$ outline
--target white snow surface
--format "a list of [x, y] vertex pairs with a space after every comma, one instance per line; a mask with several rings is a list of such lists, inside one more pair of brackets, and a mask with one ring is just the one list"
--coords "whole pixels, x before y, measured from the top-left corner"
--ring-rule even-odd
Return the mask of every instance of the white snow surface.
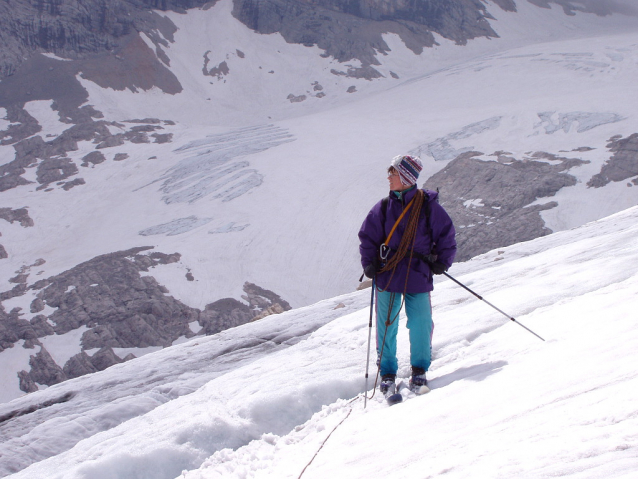
[[51, 136], [56, 136], [60, 134], [70, 127], [71, 125], [61, 122], [57, 111], [53, 110], [52, 107], [53, 101], [49, 100], [38, 100], [25, 103], [25, 110], [33, 117], [37, 120], [41, 127], [45, 137], [45, 141], [49, 141]]
[[[544, 338], [543, 342], [448, 279], [438, 281], [432, 296], [435, 322], [434, 360], [428, 375], [432, 392], [391, 408], [377, 394], [363, 407], [364, 376], [368, 331], [370, 289], [348, 294], [156, 352], [0, 405], [1, 474], [16, 479], [52, 479], [293, 478], [334, 477], [363, 478], [416, 477], [618, 478], [630, 479], [638, 469], [638, 417], [636, 413], [638, 334], [635, 298], [638, 293], [638, 206], [577, 228], [491, 252], [451, 268], [451, 275]], [[405, 318], [401, 317], [399, 340], [399, 377], [408, 378], [409, 350]]]

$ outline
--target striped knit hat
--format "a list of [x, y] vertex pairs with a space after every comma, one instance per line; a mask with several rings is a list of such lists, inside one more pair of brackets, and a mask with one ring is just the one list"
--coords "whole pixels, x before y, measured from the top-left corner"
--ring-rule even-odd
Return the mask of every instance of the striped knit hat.
[[401, 182], [403, 185], [408, 186], [416, 184], [419, 175], [423, 167], [421, 160], [417, 157], [406, 155], [400, 155], [393, 158], [390, 167], [394, 168], [399, 173]]

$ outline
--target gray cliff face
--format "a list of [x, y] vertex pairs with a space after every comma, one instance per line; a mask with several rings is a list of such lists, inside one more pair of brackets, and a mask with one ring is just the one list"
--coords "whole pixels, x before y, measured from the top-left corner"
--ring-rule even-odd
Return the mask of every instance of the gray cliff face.
[[[0, 2], [0, 80], [18, 73], [24, 62], [41, 53], [50, 53], [74, 61], [61, 69], [68, 70], [65, 83], [73, 84], [72, 76], [78, 73], [102, 86], [117, 89], [146, 89], [157, 86], [169, 94], [181, 91], [181, 85], [166, 67], [170, 62], [164, 50], [172, 40], [177, 27], [159, 12], [168, 10], [182, 12], [192, 8], [213, 6], [216, 1], [194, 0], [46, 0], [35, 2], [24, 0]], [[375, 54], [388, 52], [388, 48], [381, 35], [387, 32], [397, 33], [415, 54], [435, 44], [432, 31], [460, 44], [477, 37], [496, 37], [495, 33], [486, 20], [491, 17], [483, 3], [478, 0], [359, 1], [329, 0], [318, 2], [310, 0], [235, 0], [233, 14], [248, 27], [260, 33], [280, 32], [288, 42], [317, 46], [339, 61], [361, 60], [365, 68], [378, 63]], [[355, 72], [357, 77], [374, 78], [379, 73], [370, 68]], [[513, 0], [497, 0], [499, 7], [509, 11], [516, 10]], [[138, 36], [143, 31], [155, 45], [154, 53]], [[5, 103], [0, 92], [0, 106]]]
[[[172, 39], [177, 27], [160, 12], [165, 11], [183, 12], [196, 7], [209, 8], [218, 0], [11, 0], [0, 3], [0, 80], [15, 74], [24, 61], [39, 53], [52, 53], [62, 58], [74, 60], [72, 67], [103, 87], [147, 89], [154, 85], [172, 94], [181, 90], [179, 82], [164, 66], [170, 63], [164, 49]], [[380, 34], [390, 32], [400, 35], [405, 44], [416, 53], [435, 44], [433, 32], [462, 45], [476, 37], [497, 37], [487, 20], [492, 17], [481, 0], [311, 0], [234, 0], [233, 15], [251, 29], [264, 34], [279, 32], [290, 43], [317, 46], [341, 62], [358, 59], [366, 66], [377, 64], [375, 54], [389, 51]], [[556, 0], [520, 0], [529, 2], [543, 8], [550, 8], [550, 4], [559, 4], [569, 16], [581, 11], [605, 15], [622, 10], [612, 2]], [[497, 6], [506, 11], [516, 11], [516, 2], [512, 0], [494, 0]], [[142, 42], [139, 36], [143, 31], [155, 45], [155, 54]]]
[[14, 73], [24, 58], [39, 52], [50, 52], [64, 58], [80, 60], [103, 54], [114, 55], [125, 45], [131, 35], [135, 35], [139, 32], [146, 32], [155, 40], [162, 41], [156, 32], [160, 30], [165, 38], [171, 38], [176, 28], [168, 20], [150, 10], [168, 10], [180, 12], [209, 3], [205, 0], [42, 0], [38, 1], [22, 0], [0, 2], [0, 43], [3, 47], [0, 54], [0, 79]]
[[[24, 340], [24, 348], [33, 349], [30, 362], [30, 371], [18, 372], [16, 378], [24, 392], [37, 391], [37, 384], [52, 385], [71, 378], [98, 371], [133, 358], [133, 354], [122, 358], [116, 355], [112, 348], [144, 348], [152, 346], [168, 347], [180, 337], [190, 338], [198, 334], [211, 334], [249, 322], [269, 311], [291, 310], [290, 305], [274, 293], [251, 283], [244, 284], [244, 303], [230, 298], [222, 299], [206, 306], [203, 311], [187, 306], [171, 296], [168, 290], [151, 276], [154, 268], [180, 261], [181, 255], [150, 252], [151, 247], [139, 247], [130, 250], [102, 255], [79, 265], [59, 275], [28, 284], [28, 279], [33, 265], [19, 272], [13, 282], [19, 283], [11, 290], [0, 294], [0, 302], [33, 291], [36, 295], [30, 306], [31, 313], [39, 313], [29, 321], [21, 318], [21, 308], [15, 308], [8, 312], [0, 307], [0, 351], [17, 346], [17, 341]], [[57, 364], [39, 340], [54, 334], [64, 334], [82, 327], [88, 327], [81, 340], [82, 350], [64, 364]], [[99, 350], [90, 356], [84, 350]], [[44, 313], [49, 308], [55, 308], [54, 312]]]
[[[45, 0], [34, 2], [27, 0], [12, 0], [0, 3], [0, 80], [16, 75], [25, 63], [39, 53], [51, 53], [74, 62], [56, 68], [57, 72], [46, 76], [59, 78], [54, 83], [77, 90], [73, 77], [78, 73], [102, 86], [117, 89], [148, 89], [155, 85], [168, 93], [177, 93], [182, 90], [179, 82], [166, 67], [170, 62], [164, 50], [172, 40], [177, 27], [159, 12], [167, 10], [181, 12], [191, 8], [214, 5], [215, 1], [196, 0]], [[235, 0], [233, 14], [247, 26], [260, 33], [280, 32], [288, 42], [318, 46], [341, 62], [357, 58], [366, 66], [378, 63], [375, 58], [377, 52], [385, 53], [388, 49], [380, 34], [387, 32], [398, 33], [410, 48], [418, 54], [424, 47], [435, 44], [432, 31], [461, 44], [480, 36], [496, 36], [486, 20], [489, 15], [480, 0], [426, 0], [390, 2], [363, 0], [356, 1], [328, 0], [321, 2], [310, 0]], [[33, 80], [24, 84], [23, 93], [11, 102], [18, 105], [22, 97], [37, 94]], [[155, 45], [154, 53], [139, 37], [143, 31]], [[511, 0], [498, 0], [501, 8], [512, 10], [516, 7]], [[360, 77], [374, 78], [377, 71], [369, 70], [355, 73]], [[8, 100], [0, 91], [0, 106], [7, 106]], [[51, 71], [40, 65], [40, 72]], [[36, 80], [39, 76], [22, 75]], [[42, 99], [32, 96], [23, 100]], [[59, 75], [65, 76], [63, 83]]]
[[[366, 66], [377, 64], [376, 52], [385, 53], [390, 49], [380, 34], [389, 32], [398, 34], [409, 48], [418, 54], [426, 47], [432, 47], [435, 43], [432, 31], [460, 44], [477, 37], [497, 37], [487, 21], [490, 16], [483, 3], [477, 0], [419, 0], [415, 1], [329, 0], [318, 2], [311, 0], [235, 0], [233, 15], [246, 25], [257, 32], [267, 34], [278, 32], [290, 43], [296, 43], [309, 46], [316, 45], [325, 51], [325, 56], [331, 56], [342, 62], [358, 59]], [[502, 0], [497, 3], [503, 9], [514, 10], [516, 5], [510, 0]], [[371, 69], [366, 77], [373, 78], [376, 70]]]
[[[156, 1], [55, 0], [32, 2], [21, 0], [0, 3], [0, 107], [6, 108], [6, 120], [12, 123], [5, 131], [0, 131], [0, 144], [15, 146], [17, 159], [1, 169], [0, 192], [27, 183], [22, 176], [27, 168], [35, 164], [36, 157], [46, 161], [38, 167], [37, 181], [46, 186], [77, 174], [77, 170], [64, 158], [67, 152], [77, 150], [77, 141], [94, 141], [99, 149], [121, 145], [127, 141], [134, 143], [170, 141], [170, 133], [131, 130], [119, 135], [112, 135], [106, 126], [124, 126], [99, 120], [104, 116], [90, 105], [81, 106], [88, 100], [88, 93], [77, 79], [78, 74], [104, 88], [137, 91], [156, 87], [169, 94], [176, 94], [183, 91], [179, 81], [167, 67], [168, 59], [162, 49], [172, 38], [176, 29], [172, 22], [147, 8], [162, 8], [180, 11], [204, 3], [187, 1]], [[24, 108], [25, 103], [37, 100], [53, 100], [52, 108], [58, 112], [60, 120], [70, 127], [54, 140], [46, 141], [33, 135], [47, 133]], [[139, 36], [144, 31], [155, 45], [155, 52]], [[74, 178], [64, 189], [83, 184], [84, 179]], [[66, 61], [51, 58], [43, 53], [51, 53]], [[53, 156], [61, 158], [51, 162]]]
[[[566, 171], [585, 162], [579, 159], [558, 157], [544, 152], [537, 152], [524, 159], [516, 159], [506, 152], [497, 152], [493, 154], [498, 161], [482, 161], [473, 157], [483, 154], [478, 152], [469, 152], [460, 155], [442, 170], [428, 179], [424, 186], [433, 190], [440, 189], [440, 201], [453, 220], [456, 228], [458, 248], [457, 261], [464, 261], [498, 247], [503, 247], [549, 234], [551, 230], [545, 227], [539, 212], [558, 206], [554, 201], [538, 205], [532, 205], [536, 200], [554, 196], [561, 188], [576, 185], [576, 178]], [[541, 160], [552, 160], [551, 164]]]

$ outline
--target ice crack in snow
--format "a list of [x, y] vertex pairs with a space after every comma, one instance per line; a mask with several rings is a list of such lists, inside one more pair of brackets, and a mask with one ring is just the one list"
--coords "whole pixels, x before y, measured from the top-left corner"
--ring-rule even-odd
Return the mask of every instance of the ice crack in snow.
[[158, 181], [163, 181], [161, 190], [164, 194], [163, 199], [165, 203], [192, 203], [210, 195], [225, 202], [230, 201], [261, 185], [263, 181], [263, 175], [253, 168], [249, 168], [250, 164], [247, 160], [238, 161], [238, 159], [296, 140], [286, 129], [270, 125], [237, 129], [228, 133], [211, 135], [203, 139], [193, 141], [175, 150], [175, 152], [192, 154], [168, 170]]

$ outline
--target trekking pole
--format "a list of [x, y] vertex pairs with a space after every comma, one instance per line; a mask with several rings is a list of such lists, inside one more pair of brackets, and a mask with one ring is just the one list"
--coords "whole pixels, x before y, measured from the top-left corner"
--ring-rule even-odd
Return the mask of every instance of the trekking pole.
[[375, 286], [376, 288], [375, 281], [376, 276], [373, 276], [372, 281], [371, 293], [370, 308], [369, 327], [368, 342], [367, 353], [366, 366], [365, 379], [364, 402], [364, 409], [366, 408], [367, 402], [368, 381], [369, 365], [370, 352], [371, 340], [372, 324], [373, 320], [373, 309]]
[[544, 339], [534, 332], [519, 322], [513, 317], [507, 314], [489, 302], [466, 286], [447, 273], [448, 272], [443, 272], [444, 275], [472, 294], [505, 316], [509, 319], [525, 329], [529, 332], [537, 337], [543, 341], [545, 341]]

